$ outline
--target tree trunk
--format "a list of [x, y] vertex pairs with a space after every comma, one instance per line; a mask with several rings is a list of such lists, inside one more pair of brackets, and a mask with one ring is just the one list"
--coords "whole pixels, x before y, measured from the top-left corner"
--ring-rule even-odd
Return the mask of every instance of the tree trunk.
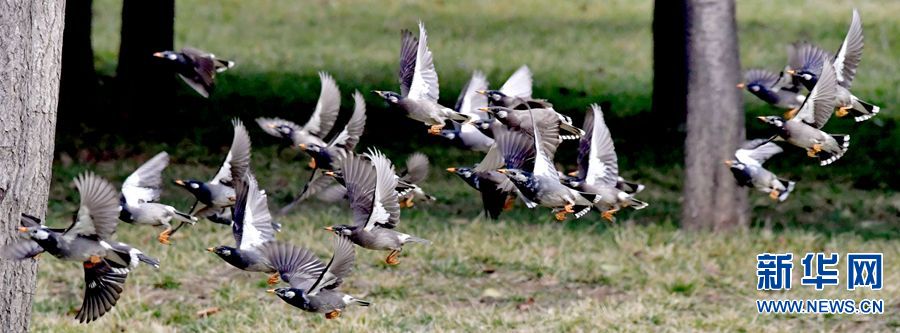
[[655, 0], [654, 7], [652, 28], [653, 36], [653, 80], [652, 109], [653, 117], [666, 126], [659, 126], [668, 129], [682, 130], [685, 122], [687, 86], [687, 45], [686, 0]]
[[734, 88], [735, 83], [740, 81], [740, 67], [735, 16], [735, 4], [733, 0], [687, 0], [687, 15], [688, 84], [687, 91], [687, 135], [685, 147], [685, 175], [682, 226], [688, 229], [721, 230], [747, 226], [748, 222], [746, 191], [739, 190], [728, 168], [723, 165], [722, 161], [730, 158], [745, 136], [743, 103], [740, 90]]
[[[46, 211], [53, 155], [56, 112], [60, 74], [65, 1], [8, 0], [0, 2], [0, 82], [0, 192], [4, 198], [0, 202], [0, 244], [5, 244], [19, 237], [16, 230], [21, 212], [26, 212], [43, 219]], [[4, 332], [26, 332], [29, 326], [37, 265], [34, 260], [15, 262], [0, 260], [0, 325]]]
[[[92, 0], [69, 1], [65, 9], [65, 25], [63, 37], [62, 63], [57, 128], [58, 132], [78, 136], [74, 134], [80, 132], [81, 124], [87, 124], [89, 128], [97, 127], [98, 120], [102, 120], [105, 115], [100, 113], [96, 103], [96, 95], [98, 83], [94, 65], [94, 58], [91, 41], [92, 9]], [[71, 147], [57, 147], [64, 150]]]
[[111, 117], [114, 122], [116, 118], [121, 122], [110, 125], [126, 134], [145, 136], [161, 129], [164, 123], [172, 120], [170, 116], [174, 113], [175, 77], [172, 72], [161, 59], [153, 57], [153, 53], [173, 49], [174, 29], [174, 0], [123, 0], [121, 38], [116, 81], [120, 90], [119, 98], [120, 112], [117, 117]]

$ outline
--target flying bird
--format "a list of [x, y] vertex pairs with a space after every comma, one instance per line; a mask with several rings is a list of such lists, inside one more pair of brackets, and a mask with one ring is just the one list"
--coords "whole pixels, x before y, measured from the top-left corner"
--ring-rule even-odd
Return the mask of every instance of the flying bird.
[[204, 51], [189, 47], [185, 47], [180, 52], [172, 51], [163, 51], [154, 53], [153, 56], [163, 59], [173, 64], [176, 72], [181, 79], [203, 97], [208, 98], [214, 87], [214, 83], [216, 73], [223, 72], [236, 64], [232, 61], [217, 59], [215, 55]]
[[165, 230], [159, 234], [158, 241], [163, 244], [169, 244], [169, 236], [173, 229], [170, 221], [194, 224], [198, 218], [179, 211], [171, 206], [159, 203], [160, 195], [162, 188], [162, 172], [169, 162], [169, 155], [165, 152], [160, 152], [137, 169], [126, 179], [122, 186], [122, 194], [120, 198], [120, 209], [119, 219], [124, 222], [141, 225], [164, 226]]
[[794, 83], [792, 76], [786, 72], [782, 72], [782, 75], [763, 69], [749, 69], [744, 74], [744, 81], [736, 86], [739, 88], [744, 88], [752, 94], [769, 104], [776, 107], [784, 109], [798, 109], [805, 99], [805, 95], [800, 93], [801, 86]]
[[339, 115], [341, 100], [340, 90], [332, 76], [325, 72], [318, 72], [321, 83], [321, 90], [317, 104], [309, 120], [302, 126], [290, 121], [278, 118], [257, 118], [255, 122], [268, 134], [280, 138], [293, 147], [297, 147], [301, 144], [323, 146], [327, 145], [325, 138], [332, 128]]
[[482, 132], [474, 123], [491, 121], [489, 115], [483, 112], [479, 112], [479, 109], [487, 106], [487, 97], [476, 92], [487, 88], [488, 83], [483, 73], [479, 71], [474, 71], [471, 78], [463, 88], [456, 104], [455, 111], [466, 114], [474, 121], [461, 124], [453, 122], [453, 129], [442, 129], [441, 136], [456, 142], [467, 149], [475, 151], [487, 152], [495, 141], [490, 137]]
[[781, 202], [786, 200], [795, 187], [795, 182], [777, 177], [776, 175], [762, 166], [771, 157], [783, 151], [777, 144], [766, 139], [758, 139], [747, 142], [735, 152], [734, 160], [726, 160], [725, 163], [730, 169], [739, 185], [741, 186], [754, 188], [764, 193], [768, 193], [771, 199]]

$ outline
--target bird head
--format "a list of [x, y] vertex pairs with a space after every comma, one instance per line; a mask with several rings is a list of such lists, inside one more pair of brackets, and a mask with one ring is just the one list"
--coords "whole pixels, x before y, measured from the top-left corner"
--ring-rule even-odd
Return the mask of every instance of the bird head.
[[29, 238], [33, 240], [38, 241], [46, 240], [50, 238], [51, 232], [49, 229], [43, 226], [36, 226], [28, 227], [20, 226], [17, 230], [19, 231], [21, 236], [25, 238]]
[[324, 227], [325, 230], [330, 231], [339, 236], [349, 236], [353, 233], [353, 229], [351, 226], [345, 225], [336, 225], [334, 226]]
[[283, 125], [273, 125], [275, 124], [269, 125], [269, 126], [279, 133], [282, 137], [289, 138], [293, 135], [293, 130], [294, 129], [289, 126]]
[[402, 97], [401, 95], [395, 92], [389, 91], [384, 91], [374, 90], [373, 93], [377, 94], [390, 104], [398, 104]]
[[450, 140], [454, 140], [457, 136], [457, 132], [455, 130], [451, 129], [442, 129], [439, 135], [446, 138]]
[[301, 143], [297, 146], [302, 150], [310, 154], [319, 154], [323, 151], [323, 147], [317, 144], [311, 144]]
[[211, 248], [207, 248], [207, 251], [215, 253], [215, 254], [224, 259], [226, 259], [230, 258], [234, 255], [235, 251], [235, 248], [227, 246], [216, 246], [218, 247]]
[[502, 169], [496, 170], [501, 173], [505, 175], [512, 181], [518, 183], [523, 183], [527, 182], [530, 177], [531, 179], [531, 173], [523, 170], [510, 168], [511, 169]]
[[494, 106], [490, 107], [483, 107], [478, 109], [481, 111], [488, 112], [488, 113], [497, 118], [501, 119], [505, 119], [508, 115], [508, 109], [504, 107]]
[[309, 304], [309, 300], [306, 294], [303, 290], [294, 288], [285, 288], [283, 287], [281, 288], [270, 289], [266, 292], [274, 294], [280, 298], [284, 301], [290, 304], [300, 307], [305, 304]]
[[180, 54], [173, 51], [163, 51], [159, 52], [156, 52], [152, 55], [155, 57], [168, 60], [171, 61], [176, 61], [183, 58]]
[[494, 120], [489, 120], [480, 119], [476, 120], [472, 123], [476, 128], [483, 130], [489, 130], [493, 121]]
[[465, 179], [466, 179], [470, 178], [474, 176], [474, 173], [471, 168], [467, 167], [461, 167], [457, 168], [451, 167], [452, 168], [447, 168], [446, 171], [453, 173]]
[[807, 86], [814, 85], [818, 79], [818, 75], [810, 71], [803, 69], [799, 70], [789, 70], [786, 72], [797, 78]]
[[749, 91], [754, 92], [759, 92], [763, 90], [764, 88], [763, 86], [758, 83], [749, 83], [751, 84], [747, 84], [746, 87]]
[[205, 191], [208, 191], [208, 187], [204, 182], [192, 179], [174, 179], [173, 183], [185, 189], [191, 193], [197, 195]]
[[480, 90], [475, 92], [486, 96], [490, 100], [494, 102], [498, 102], [502, 100], [506, 95], [498, 90]]
[[783, 127], [785, 122], [784, 118], [783, 118], [779, 116], [761, 116], [756, 118], [763, 122], [764, 122], [778, 128], [782, 128]]
[[738, 161], [734, 160], [727, 160], [723, 163], [733, 169], [740, 170], [744, 170], [746, 167], [746, 165]]

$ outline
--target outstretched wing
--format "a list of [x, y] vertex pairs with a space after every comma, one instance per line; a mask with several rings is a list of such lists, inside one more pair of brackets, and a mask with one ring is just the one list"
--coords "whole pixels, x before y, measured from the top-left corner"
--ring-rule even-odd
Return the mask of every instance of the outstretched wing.
[[161, 191], [162, 183], [161, 173], [167, 165], [169, 161], [169, 155], [164, 151], [159, 153], [142, 165], [129, 176], [122, 185], [122, 193], [127, 203], [134, 205], [145, 202], [158, 202]]
[[534, 110], [528, 110], [528, 114], [526, 116], [531, 117], [533, 134], [534, 135], [535, 159], [533, 174], [548, 177], [558, 177], [558, 173], [549, 154], [546, 149], [542, 148], [543, 144], [542, 133], [543, 128], [539, 128], [538, 124], [538, 120], [535, 116]]
[[823, 67], [817, 83], [805, 100], [795, 118], [790, 121], [802, 121], [807, 124], [816, 128], [822, 128], [832, 115], [836, 102], [836, 90], [837, 84], [835, 74], [831, 64], [825, 63]]
[[105, 260], [95, 264], [88, 262], [83, 262], [84, 269], [85, 291], [82, 305], [75, 317], [82, 323], [88, 323], [101, 317], [115, 305], [121, 294], [127, 277], [128, 269], [119, 269], [111, 267]]
[[531, 99], [532, 95], [532, 74], [527, 65], [523, 65], [513, 73], [501, 87], [499, 91], [507, 96], [517, 97], [524, 99]]
[[815, 45], [805, 41], [804, 41], [794, 43], [792, 48], [789, 51], [789, 65], [793, 70], [802, 71], [808, 71], [817, 75], [820, 75], [822, 66], [829, 62], [832, 57], [828, 52]]
[[294, 288], [306, 290], [312, 286], [315, 281], [320, 277], [325, 270], [325, 266], [310, 250], [285, 243], [277, 242], [270, 242], [261, 248], [260, 251], [263, 255], [269, 261], [279, 274], [282, 280], [286, 282]]
[[406, 170], [400, 179], [408, 183], [417, 184], [425, 180], [427, 177], [429, 169], [429, 162], [428, 158], [424, 153], [416, 152], [408, 157], [406, 161]]
[[74, 221], [64, 233], [64, 238], [73, 239], [78, 235], [85, 236], [96, 236], [102, 239], [109, 239], [114, 233], [117, 225], [119, 212], [119, 203], [117, 190], [112, 184], [90, 172], [77, 176], [74, 182], [81, 198], [80, 206]]
[[263, 131], [269, 135], [289, 140], [293, 141], [293, 136], [286, 136], [279, 131], [278, 132], [278, 128], [283, 126], [291, 129], [291, 134], [296, 133], [301, 130], [300, 125], [290, 121], [279, 118], [266, 118], [262, 117], [255, 120]]
[[365, 225], [364, 230], [369, 231], [373, 229], [376, 224], [389, 228], [395, 227], [400, 215], [399, 199], [395, 189], [398, 185], [398, 180], [392, 162], [378, 150], [374, 149], [370, 149], [367, 155], [370, 159], [374, 168], [376, 176], [373, 207], [371, 214]]
[[239, 119], [235, 118], [232, 122], [234, 129], [234, 134], [232, 144], [224, 162], [210, 183], [215, 184], [231, 185], [234, 179], [241, 179], [249, 172], [249, 168], [251, 153], [251, 145], [249, 135], [245, 126]]
[[748, 142], [740, 149], [735, 152], [735, 158], [741, 163], [749, 165], [761, 166], [771, 157], [783, 151], [783, 149], [775, 143], [770, 141], [767, 139], [757, 139]]
[[366, 118], [366, 106], [364, 98], [359, 91], [355, 91], [353, 95], [354, 103], [354, 111], [350, 119], [345, 127], [338, 135], [333, 138], [329, 144], [329, 146], [339, 146], [349, 151], [353, 151], [365, 129]]
[[852, 18], [849, 30], [836, 55], [833, 62], [836, 77], [836, 81], [842, 86], [849, 89], [855, 76], [857, 68], [861, 60], [864, 44], [862, 25], [858, 11], [854, 9], [852, 14]]
[[408, 96], [411, 87], [413, 83], [413, 79], [415, 71], [418, 45], [418, 41], [409, 30], [403, 29], [401, 32], [401, 47], [398, 73], [402, 96]]
[[319, 72], [321, 84], [321, 89], [318, 101], [314, 112], [302, 129], [320, 138], [324, 138], [331, 130], [338, 116], [341, 102], [339, 89], [335, 81], [332, 76], [325, 72]]
[[480, 71], [475, 70], [471, 77], [462, 90], [455, 107], [455, 111], [468, 115], [474, 119], [478, 119], [487, 120], [490, 116], [485, 112], [478, 111], [479, 108], [487, 107], [488, 103], [487, 96], [476, 92], [488, 89], [488, 83], [484, 74]]
[[365, 226], [371, 217], [374, 205], [374, 196], [376, 180], [376, 173], [374, 167], [371, 162], [359, 155], [352, 154], [343, 159], [341, 168], [349, 202], [355, 225]]
[[618, 178], [618, 172], [617, 157], [610, 132], [605, 122], [600, 106], [596, 104], [591, 104], [591, 110], [593, 123], [592, 130], [593, 131], [588, 158], [588, 164], [586, 176], [584, 180], [587, 184], [601, 184], [605, 186], [615, 186]]
[[437, 102], [439, 98], [439, 89], [438, 78], [433, 61], [433, 57], [431, 52], [427, 45], [427, 33], [424, 23], [419, 21], [419, 39], [414, 72], [412, 82], [409, 89], [408, 97], [413, 99], [426, 100]]
[[235, 190], [237, 198], [235, 203], [232, 227], [237, 247], [244, 250], [258, 247], [275, 239], [275, 231], [272, 225], [272, 217], [268, 209], [266, 193], [259, 189], [257, 181], [253, 175], [249, 174], [246, 182], [238, 182]]
[[[499, 159], [500, 163], [498, 167], [494, 161], [487, 167], [488, 157], [476, 167], [475, 172], [492, 171], [499, 168], [520, 169], [530, 160], [535, 159], [535, 147], [533, 139], [524, 133], [516, 131], [507, 131], [498, 133], [495, 137], [495, 146], [500, 155]], [[488, 155], [492, 154], [489, 151]]]
[[34, 241], [22, 239], [14, 241], [1, 247], [0, 248], [0, 258], [7, 260], [22, 260], [32, 258], [38, 254], [44, 252], [44, 249]]
[[744, 72], [744, 79], [747, 85], [757, 84], [769, 88], [773, 88], [779, 80], [779, 75], [773, 72], [763, 69], [750, 69]]
[[353, 243], [347, 237], [339, 236], [335, 236], [334, 243], [334, 253], [330, 261], [326, 266], [324, 273], [320, 274], [317, 280], [306, 292], [311, 296], [315, 296], [322, 288], [331, 289], [336, 288], [342, 283], [342, 279], [350, 274], [355, 261], [355, 251]]

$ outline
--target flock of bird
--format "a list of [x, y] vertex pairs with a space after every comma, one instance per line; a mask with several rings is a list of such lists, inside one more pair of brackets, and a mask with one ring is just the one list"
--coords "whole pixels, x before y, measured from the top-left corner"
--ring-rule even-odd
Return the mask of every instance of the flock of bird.
[[[161, 174], [170, 161], [166, 151], [155, 155], [125, 179], [120, 192], [108, 181], [88, 171], [74, 180], [82, 201], [71, 225], [65, 229], [50, 228], [31, 215], [22, 214], [20, 231], [24, 238], [0, 249], [3, 259], [23, 260], [47, 252], [62, 260], [82, 262], [85, 274], [85, 296], [76, 318], [84, 323], [98, 319], [116, 304], [128, 274], [141, 262], [159, 268], [159, 261], [128, 245], [111, 240], [119, 222], [165, 228], [158, 236], [159, 243], [169, 244], [171, 236], [182, 227], [203, 219], [231, 226], [235, 243], [206, 249], [237, 269], [268, 274], [269, 286], [284, 281], [288, 286], [268, 290], [295, 307], [335, 319], [349, 305], [367, 306], [371, 303], [341, 292], [338, 288], [355, 265], [355, 247], [389, 252], [384, 262], [395, 266], [405, 244], [430, 242], [397, 230], [402, 208], [413, 206], [417, 200], [435, 200], [417, 184], [426, 178], [430, 163], [422, 153], [411, 155], [406, 170], [398, 173], [390, 159], [376, 149], [355, 153], [366, 122], [366, 106], [362, 93], [355, 91], [353, 114], [340, 132], [327, 139], [339, 115], [341, 94], [333, 78], [322, 71], [320, 96], [314, 112], [304, 126], [278, 118], [256, 118], [259, 128], [310, 155], [311, 177], [295, 200], [280, 211], [281, 215], [311, 196], [330, 202], [348, 202], [353, 222], [324, 228], [333, 233], [334, 255], [324, 264], [310, 250], [275, 239], [281, 228], [270, 211], [265, 190], [261, 189], [251, 168], [251, 141], [246, 126], [238, 119], [233, 120], [234, 135], [226, 159], [211, 180], [177, 179], [173, 182], [195, 196], [195, 203], [187, 213], [159, 202], [163, 182]], [[424, 25], [420, 21], [418, 39], [408, 29], [401, 32], [399, 92], [373, 91], [391, 106], [428, 127], [428, 133], [441, 136], [471, 150], [486, 153], [477, 165], [447, 168], [481, 194], [485, 214], [494, 220], [519, 199], [529, 208], [548, 207], [557, 220], [578, 219], [595, 210], [612, 223], [616, 212], [624, 208], [641, 209], [649, 205], [633, 197], [645, 187], [621, 178], [611, 134], [599, 105], [590, 105], [581, 129], [570, 118], [555, 111], [550, 101], [532, 98], [532, 73], [523, 65], [499, 89], [491, 90], [485, 75], [476, 70], [460, 94], [454, 109], [440, 105], [438, 80]], [[791, 55], [791, 66], [780, 77], [760, 70], [747, 71], [748, 82], [740, 85], [775, 106], [793, 109], [787, 117], [764, 117], [765, 121], [779, 128], [774, 138], [755, 140], [735, 153], [736, 161], [727, 161], [741, 184], [767, 191], [776, 199], [785, 200], [794, 183], [779, 179], [760, 165], [782, 149], [770, 141], [780, 139], [806, 149], [825, 166], [845, 153], [849, 136], [827, 134], [819, 130], [837, 106], [839, 117], [850, 113], [860, 122], [877, 113], [878, 108], [857, 99], [848, 90], [861, 54], [862, 36], [858, 14], [854, 11], [850, 33], [834, 58], [811, 44], [796, 44]], [[186, 47], [179, 52], [167, 51], [153, 54], [171, 64], [184, 81], [205, 98], [213, 91], [215, 74], [234, 66], [234, 62], [217, 59], [213, 54]], [[578, 141], [577, 171], [565, 173], [557, 169], [553, 158], [560, 144], [567, 140]], [[812, 90], [804, 100], [798, 82]]]
[[[761, 69], [752, 69], [745, 72], [745, 82], [738, 84], [737, 88], [743, 88], [767, 103], [778, 108], [789, 109], [783, 116], [763, 116], [758, 118], [775, 129], [775, 135], [767, 139], [759, 139], [748, 141], [735, 152], [735, 159], [725, 161], [741, 186], [752, 187], [762, 192], [768, 193], [773, 200], [784, 201], [795, 187], [795, 182], [780, 178], [762, 166], [765, 161], [784, 150], [776, 142], [784, 142], [806, 150], [809, 157], [818, 159], [821, 166], [829, 165], [842, 157], [850, 147], [850, 134], [831, 134], [821, 130], [833, 114], [840, 118], [851, 116], [857, 122], [865, 121], [873, 117], [880, 111], [879, 107], [864, 101], [851, 93], [851, 86], [861, 59], [864, 44], [861, 17], [854, 8], [848, 33], [834, 55], [820, 47], [805, 41], [795, 42], [788, 48], [788, 64], [780, 74]], [[801, 89], [805, 89], [809, 92], [803, 96]]]

